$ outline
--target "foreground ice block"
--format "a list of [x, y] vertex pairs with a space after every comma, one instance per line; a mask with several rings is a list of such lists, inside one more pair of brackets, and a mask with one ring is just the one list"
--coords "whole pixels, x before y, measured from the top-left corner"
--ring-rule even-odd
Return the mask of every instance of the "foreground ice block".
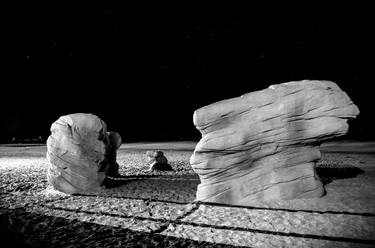
[[47, 141], [47, 157], [49, 164], [47, 175], [48, 180], [56, 190], [69, 194], [89, 192], [97, 190], [103, 185], [104, 179], [108, 176], [118, 176], [118, 165], [116, 161], [116, 154], [117, 150], [121, 144], [121, 138], [119, 134], [114, 132], [107, 132], [106, 125], [101, 119], [94, 115], [78, 113], [63, 116], [53, 123], [51, 127], [51, 134]]
[[346, 93], [341, 90], [335, 83], [328, 81], [315, 81], [305, 80], [273, 85], [263, 90], [249, 93], [236, 98], [220, 101], [196, 110], [193, 118], [194, 124], [201, 133], [202, 137], [195, 150], [190, 160], [193, 169], [200, 177], [201, 183], [198, 187], [197, 194], [197, 200], [202, 201], [241, 205], [249, 205], [258, 201], [263, 201], [285, 199], [321, 197], [324, 193], [324, 188], [317, 175], [314, 166], [321, 156], [319, 146], [322, 141], [346, 134], [348, 130], [347, 120], [354, 118], [359, 114], [359, 110], [353, 103]]

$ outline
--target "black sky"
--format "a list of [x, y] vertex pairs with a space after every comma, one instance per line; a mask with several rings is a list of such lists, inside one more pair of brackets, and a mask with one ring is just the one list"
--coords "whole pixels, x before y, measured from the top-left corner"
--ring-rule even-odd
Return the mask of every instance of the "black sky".
[[62, 115], [79, 112], [94, 113], [104, 120], [110, 130], [118, 131], [126, 142], [160, 140], [197, 140], [200, 136], [193, 126], [192, 116], [195, 109], [219, 100], [238, 96], [251, 91], [260, 90], [272, 84], [305, 79], [333, 80], [348, 94], [361, 110], [360, 116], [352, 123], [348, 138], [359, 139], [375, 139], [375, 134], [371, 124], [372, 96], [370, 72], [373, 67], [374, 19], [369, 7], [348, 6], [344, 9], [320, 7], [285, 10], [268, 6], [239, 6], [236, 11], [228, 8], [202, 8], [195, 6], [172, 8], [165, 6], [129, 6], [121, 1], [104, 1], [104, 4], [88, 3], [80, 6], [76, 4], [30, 5], [18, 6], [12, 9], [6, 23], [6, 37], [7, 45], [3, 47], [5, 62], [1, 94], [1, 124], [0, 142], [7, 142], [13, 137], [48, 137], [50, 124]]

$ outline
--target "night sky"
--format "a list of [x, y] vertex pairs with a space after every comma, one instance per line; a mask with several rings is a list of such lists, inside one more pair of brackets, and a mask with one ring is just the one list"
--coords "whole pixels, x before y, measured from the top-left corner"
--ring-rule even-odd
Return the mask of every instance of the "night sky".
[[80, 112], [96, 114], [106, 122], [109, 130], [120, 132], [124, 142], [174, 140], [198, 140], [200, 135], [193, 125], [192, 118], [195, 109], [220, 100], [235, 97], [252, 91], [261, 90], [273, 84], [295, 80], [312, 79], [331, 80], [337, 83], [351, 98], [361, 111], [359, 117], [351, 123], [348, 139], [375, 140], [375, 133], [372, 122], [373, 94], [371, 87], [370, 68], [373, 69], [374, 19], [369, 7], [326, 8], [322, 6], [311, 11], [307, 8], [288, 11], [268, 6], [238, 6], [237, 11], [224, 5], [220, 8], [178, 7], [169, 10], [166, 6], [128, 6], [120, 1], [107, 1], [103, 4], [87, 3], [81, 7], [76, 4], [65, 4], [60, 4], [37, 6], [33, 3], [11, 9], [5, 24], [5, 37], [7, 45], [3, 47], [4, 70], [1, 81], [1, 105], [0, 142], [8, 142], [13, 137], [21, 138], [48, 137], [50, 125], [61, 115]]

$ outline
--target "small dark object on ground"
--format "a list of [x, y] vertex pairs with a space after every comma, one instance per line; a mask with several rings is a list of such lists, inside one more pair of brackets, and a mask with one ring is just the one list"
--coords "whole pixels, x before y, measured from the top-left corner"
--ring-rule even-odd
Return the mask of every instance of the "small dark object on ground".
[[156, 151], [147, 151], [146, 153], [147, 157], [147, 161], [150, 165], [150, 171], [174, 171], [171, 166], [172, 165], [168, 164], [168, 159], [165, 157], [163, 152], [158, 150]]
[[170, 164], [164, 163], [158, 163], [156, 162], [150, 165], [150, 171], [158, 170], [159, 171], [174, 171], [171, 166]]

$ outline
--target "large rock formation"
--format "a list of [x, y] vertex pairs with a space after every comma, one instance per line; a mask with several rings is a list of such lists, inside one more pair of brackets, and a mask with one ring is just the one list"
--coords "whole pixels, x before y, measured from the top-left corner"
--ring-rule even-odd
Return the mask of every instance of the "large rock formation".
[[114, 176], [118, 175], [118, 165], [116, 161], [116, 154], [117, 150], [121, 144], [121, 138], [119, 134], [114, 132], [107, 132], [105, 123], [95, 115], [79, 113], [63, 116], [53, 123], [51, 127], [51, 134], [47, 141], [47, 158], [50, 162], [47, 172], [48, 181], [52, 184], [55, 189], [70, 194], [81, 193], [98, 190], [103, 184], [104, 179], [108, 176]]
[[305, 80], [274, 85], [264, 90], [249, 93], [239, 97], [214, 103], [196, 110], [194, 114], [194, 124], [201, 133], [202, 138], [196, 147], [190, 161], [194, 170], [200, 177], [201, 183], [198, 187], [196, 200], [229, 204], [248, 205], [258, 201], [262, 201], [282, 199], [319, 197], [324, 194], [324, 188], [318, 177], [314, 168], [315, 164], [320, 158], [319, 145], [322, 141], [346, 134], [348, 129], [347, 119], [355, 118], [359, 111], [346, 94], [335, 83], [328, 81], [311, 81]]

